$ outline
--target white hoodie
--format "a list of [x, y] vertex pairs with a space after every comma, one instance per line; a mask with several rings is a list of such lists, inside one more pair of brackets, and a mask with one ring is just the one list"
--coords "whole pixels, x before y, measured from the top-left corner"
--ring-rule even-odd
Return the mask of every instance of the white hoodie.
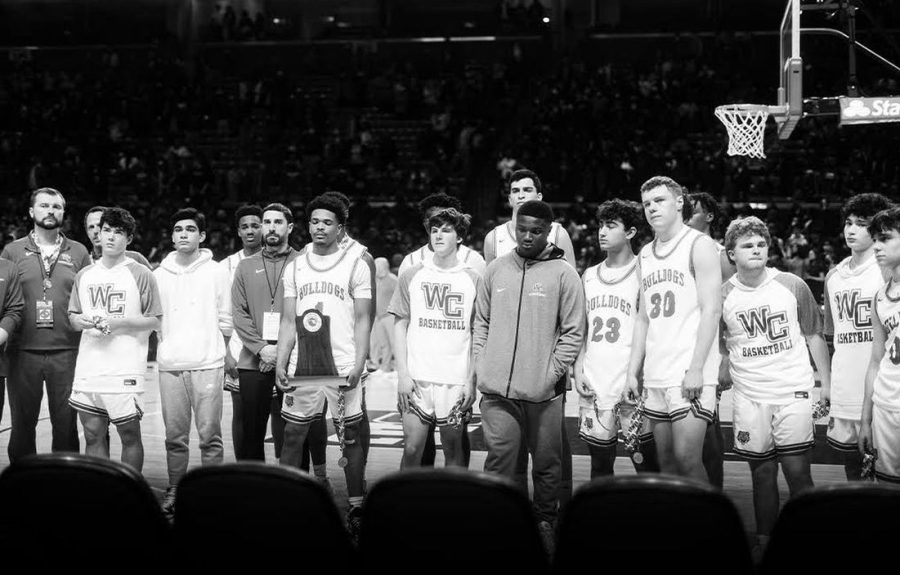
[[175, 262], [176, 252], [169, 254], [154, 272], [158, 285], [163, 312], [157, 358], [160, 370], [171, 371], [212, 369], [224, 366], [225, 346], [223, 335], [231, 336], [232, 322], [229, 278], [227, 270], [213, 261], [211, 250], [200, 248], [200, 257], [188, 266], [184, 267]]

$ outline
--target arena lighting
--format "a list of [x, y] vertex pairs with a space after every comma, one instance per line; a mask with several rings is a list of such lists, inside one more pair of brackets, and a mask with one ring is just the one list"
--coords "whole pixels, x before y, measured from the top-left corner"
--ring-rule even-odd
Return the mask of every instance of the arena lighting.
[[273, 21], [273, 24], [277, 25], [281, 23], [281, 19], [277, 18], [273, 18], [272, 23]]
[[446, 40], [442, 37], [421, 37], [413, 39], [411, 41], [422, 43], [434, 43], [443, 42]]
[[751, 202], [750, 201], [749, 206], [751, 209], [762, 210], [768, 209], [768, 203], [763, 203]]
[[451, 42], [492, 42], [497, 40], [497, 36], [454, 36], [447, 39]]
[[542, 20], [544, 24], [549, 24], [550, 22], [550, 18], [545, 16]]

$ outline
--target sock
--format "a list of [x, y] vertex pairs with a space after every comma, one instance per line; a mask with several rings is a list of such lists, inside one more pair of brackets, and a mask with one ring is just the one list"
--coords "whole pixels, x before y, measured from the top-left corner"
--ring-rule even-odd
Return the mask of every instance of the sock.
[[362, 496], [357, 496], [355, 497], [348, 497], [349, 505], [351, 509], [361, 507], [364, 499]]

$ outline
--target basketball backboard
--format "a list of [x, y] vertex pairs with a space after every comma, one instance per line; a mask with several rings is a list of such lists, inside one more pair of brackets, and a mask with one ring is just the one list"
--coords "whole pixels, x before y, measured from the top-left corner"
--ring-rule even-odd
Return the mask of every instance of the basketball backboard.
[[778, 101], [779, 113], [773, 114], [778, 125], [778, 134], [780, 139], [788, 139], [803, 114], [803, 94], [802, 85], [803, 67], [800, 49], [801, 45], [800, 20], [801, 16], [801, 0], [787, 0], [786, 6], [780, 26], [780, 81], [778, 91]]

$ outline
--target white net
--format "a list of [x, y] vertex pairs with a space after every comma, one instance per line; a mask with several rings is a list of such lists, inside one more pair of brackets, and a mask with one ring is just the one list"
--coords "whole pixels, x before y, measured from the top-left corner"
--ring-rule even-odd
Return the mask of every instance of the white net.
[[728, 155], [732, 156], [739, 155], [762, 159], [766, 157], [763, 149], [765, 125], [769, 114], [768, 105], [733, 104], [716, 107], [715, 115], [726, 127], [729, 138]]

